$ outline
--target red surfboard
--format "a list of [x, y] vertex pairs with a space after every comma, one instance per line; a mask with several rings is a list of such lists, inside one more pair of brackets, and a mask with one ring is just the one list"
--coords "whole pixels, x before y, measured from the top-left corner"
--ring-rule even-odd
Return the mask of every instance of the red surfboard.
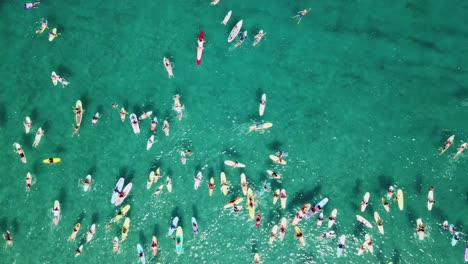
[[201, 43], [201, 48], [200, 50], [197, 43], [197, 65], [200, 65], [201, 63], [202, 58], [203, 54], [204, 43], [204, 32], [202, 31], [200, 31], [199, 35], [198, 40], [203, 41], [202, 45]]

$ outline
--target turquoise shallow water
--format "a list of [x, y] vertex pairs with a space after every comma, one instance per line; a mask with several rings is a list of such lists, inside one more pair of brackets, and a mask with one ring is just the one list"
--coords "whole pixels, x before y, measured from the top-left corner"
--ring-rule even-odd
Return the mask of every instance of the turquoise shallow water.
[[[257, 251], [264, 263], [447, 263], [462, 263], [466, 236], [454, 248], [450, 244], [450, 235], [441, 231], [438, 225], [445, 219], [466, 233], [468, 194], [466, 177], [467, 153], [455, 160], [451, 157], [466, 138], [468, 32], [463, 19], [468, 4], [461, 1], [412, 1], [388, 4], [371, 1], [341, 1], [322, 3], [307, 1], [239, 1], [223, 0], [215, 7], [207, 1], [118, 1], [46, 1], [36, 10], [24, 11], [21, 3], [0, 1], [1, 60], [0, 143], [2, 151], [0, 199], [0, 231], [11, 230], [15, 246], [0, 248], [1, 263], [108, 263], [118, 261], [137, 263], [136, 244], [140, 242], [149, 258], [152, 234], [160, 241], [159, 254], [149, 263], [251, 263]], [[327, 217], [333, 208], [339, 209], [335, 233], [348, 235], [345, 257], [336, 259], [336, 239], [318, 241], [315, 237], [326, 231], [327, 227], [316, 228], [314, 219], [300, 222], [306, 241], [306, 247], [300, 247], [289, 225], [284, 241], [268, 245], [269, 231], [284, 215], [289, 221], [304, 203], [315, 203], [325, 196], [331, 199], [324, 212]], [[120, 233], [122, 221], [106, 233], [105, 226], [118, 209], [109, 203], [113, 186], [120, 176], [133, 183], [134, 188], [124, 204], [131, 204], [129, 238], [121, 244], [122, 254], [112, 254], [112, 238]], [[150, 133], [148, 120], [141, 122], [142, 134], [133, 135], [128, 119], [122, 124], [113, 102], [137, 114], [152, 110], [160, 120], [167, 118], [171, 121], [171, 135], [165, 138], [158, 124], [155, 144], [149, 152], [144, 149]], [[222, 209], [223, 204], [242, 194], [239, 175], [245, 171], [250, 185], [257, 194], [258, 210], [264, 216], [259, 230], [245, 211], [236, 216]], [[288, 194], [287, 210], [271, 204], [272, 193], [261, 194], [261, 183], [268, 180], [265, 169], [276, 169], [285, 176], [282, 182], [272, 181], [273, 188], [285, 188]], [[159, 166], [163, 176], [171, 175], [175, 189], [154, 199], [145, 187], [149, 172]], [[391, 183], [405, 191], [405, 210], [400, 212], [392, 202], [390, 214], [384, 211], [379, 201]], [[184, 254], [176, 256], [174, 239], [166, 236], [171, 217], [178, 215], [185, 234]], [[242, 18], [250, 36], [239, 48], [232, 50], [226, 40], [231, 29]], [[385, 235], [359, 227], [354, 215], [359, 213], [369, 220], [377, 210], [384, 220]], [[45, 18], [63, 34], [52, 42], [34, 33], [40, 18]], [[71, 137], [74, 118], [72, 107], [79, 98], [86, 109], [79, 137]], [[46, 133], [37, 149], [31, 148], [35, 134], [24, 134], [22, 123], [26, 115], [33, 119], [33, 133], [41, 126]], [[205, 30], [206, 44], [202, 67], [195, 66], [196, 40], [199, 30]], [[97, 223], [97, 233], [78, 259], [73, 256], [91, 223]], [[184, 118], [180, 123], [171, 109], [172, 97], [177, 92], [186, 108]], [[374, 254], [355, 255], [367, 232], [374, 238]], [[289, 153], [287, 166], [274, 165], [267, 157], [279, 149]], [[273, 127], [265, 133], [247, 133], [248, 125], [262, 121], [273, 122]], [[226, 198], [219, 190], [219, 173], [224, 170], [233, 187]], [[50, 72], [55, 71], [72, 83], [64, 89], [51, 85]], [[425, 241], [417, 241], [414, 222], [421, 217], [428, 229]], [[58, 226], [53, 226], [51, 208], [55, 199], [61, 201], [62, 218]], [[23, 145], [29, 163], [23, 165], [11, 147], [15, 141]], [[427, 188], [434, 185], [436, 205], [430, 213], [426, 208]], [[456, 135], [454, 145], [441, 157], [436, 150], [452, 134]], [[161, 62], [165, 55], [173, 61], [175, 78], [170, 80]], [[244, 170], [227, 168], [222, 164], [225, 159], [235, 159], [248, 165]], [[90, 192], [84, 193], [79, 183], [90, 172], [95, 180]], [[258, 101], [263, 91], [269, 98], [263, 118], [258, 117]], [[290, 16], [307, 7], [313, 8], [299, 26]], [[204, 174], [204, 184], [194, 192], [192, 178], [201, 168]], [[363, 214], [359, 210], [360, 200], [366, 191], [371, 193], [370, 205]], [[179, 160], [179, 151], [188, 147], [195, 152], [183, 166]], [[76, 242], [66, 242], [76, 222], [83, 224]], [[34, 177], [31, 193], [24, 192], [24, 178], [29, 170]], [[193, 238], [190, 223], [191, 216], [197, 217], [201, 235]], [[257, 47], [252, 47], [253, 36], [262, 28], [267, 34]], [[212, 197], [208, 196], [207, 179], [214, 176], [217, 187]], [[54, 166], [42, 164], [42, 158], [62, 157], [62, 162]], [[97, 110], [103, 114], [97, 125], [91, 127], [91, 118]], [[229, 9], [233, 14], [227, 26], [219, 24]]]

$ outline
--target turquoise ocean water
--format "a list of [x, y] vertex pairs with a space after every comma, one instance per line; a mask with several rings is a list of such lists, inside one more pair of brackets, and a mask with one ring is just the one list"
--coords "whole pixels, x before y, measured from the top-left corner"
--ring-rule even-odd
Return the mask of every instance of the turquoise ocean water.
[[[0, 263], [137, 263], [136, 243], [141, 243], [150, 263], [252, 263], [254, 252], [266, 263], [463, 263], [465, 235], [455, 247], [450, 246], [451, 235], [438, 226], [446, 219], [462, 232], [467, 232], [468, 218], [467, 152], [455, 160], [451, 158], [460, 144], [468, 139], [466, 116], [468, 105], [468, 30], [466, 26], [467, 1], [420, 1], [380, 2], [364, 0], [324, 2], [310, 1], [222, 0], [214, 7], [209, 0], [142, 1], [79, 1], [44, 1], [37, 10], [24, 11], [20, 1], [0, 1], [0, 61], [0, 146], [2, 151], [0, 197], [0, 233], [10, 229], [15, 245], [0, 248]], [[317, 236], [326, 231], [326, 221], [320, 229], [315, 226], [316, 218], [299, 223], [307, 245], [300, 247], [290, 224], [284, 241], [268, 245], [269, 231], [284, 216], [290, 222], [298, 209], [306, 203], [315, 203], [324, 197], [331, 199], [323, 211], [327, 217], [333, 208], [338, 208], [338, 218], [333, 230], [348, 237], [344, 258], [336, 258], [337, 239], [316, 240]], [[121, 177], [133, 183], [133, 189], [124, 204], [132, 205], [129, 215], [131, 223], [128, 239], [120, 244], [121, 254], [112, 253], [112, 239], [121, 232], [122, 221], [106, 232], [106, 225], [119, 209], [109, 202], [115, 182]], [[171, 125], [171, 136], [165, 137], [158, 124], [155, 146], [148, 152], [145, 148], [150, 132], [148, 119], [141, 122], [142, 133], [134, 136], [128, 120], [122, 123], [113, 101], [138, 115], [145, 111], [153, 111], [160, 120], [167, 118]], [[258, 230], [245, 210], [236, 215], [222, 209], [225, 203], [242, 194], [239, 174], [244, 171], [258, 201], [258, 211], [264, 216]], [[145, 188], [149, 172], [159, 166], [163, 176], [170, 175], [173, 181], [173, 193], [164, 192], [156, 198], [151, 195], [162, 180], [149, 190]], [[388, 214], [379, 202], [391, 183], [404, 190], [406, 207], [400, 212], [393, 201]], [[174, 239], [167, 237], [170, 218], [178, 215], [185, 237], [183, 254], [177, 257]], [[373, 221], [373, 211], [379, 212], [384, 222], [385, 236], [360, 226], [354, 218], [357, 213]], [[235, 50], [226, 40], [231, 29], [241, 18], [250, 36]], [[287, 209], [272, 204], [272, 193], [261, 193], [261, 186], [264, 181], [272, 183], [273, 189], [284, 188], [288, 194]], [[82, 100], [85, 111], [79, 137], [71, 137], [74, 116], [72, 109], [78, 99]], [[49, 27], [57, 27], [61, 35], [52, 42], [47, 41], [47, 33], [35, 35], [37, 23], [42, 18], [48, 19]], [[195, 65], [196, 41], [199, 30], [204, 30], [206, 39], [202, 66]], [[173, 94], [180, 94], [186, 111], [183, 120], [179, 122], [171, 108]], [[373, 236], [375, 254], [355, 255], [367, 232]], [[288, 152], [287, 166], [276, 165], [267, 157], [279, 149]], [[274, 127], [263, 133], [247, 133], [249, 124], [269, 121]], [[51, 209], [55, 199], [62, 203], [62, 218], [58, 226], [53, 226]], [[50, 74], [53, 70], [71, 82], [65, 89], [51, 84]], [[220, 192], [219, 173], [224, 170], [232, 187], [227, 197]], [[417, 217], [427, 225], [427, 239], [418, 241], [415, 230]], [[13, 150], [14, 141], [23, 145], [29, 163], [23, 165]], [[162, 63], [164, 55], [173, 61], [175, 79], [169, 79]], [[435, 186], [435, 204], [431, 213], [426, 209], [427, 189]], [[455, 134], [455, 143], [443, 156], [437, 150], [451, 134]], [[160, 248], [156, 258], [150, 257], [151, 235], [158, 236]], [[228, 168], [222, 164], [227, 158], [247, 164], [245, 170]], [[88, 193], [83, 192], [80, 181], [91, 173], [95, 181]], [[85, 232], [93, 222], [97, 225], [96, 235], [90, 243], [84, 243]], [[290, 17], [309, 6], [312, 10], [299, 25]], [[371, 192], [370, 204], [364, 214], [358, 209], [364, 192]], [[264, 92], [268, 98], [265, 115], [258, 117], [259, 98]], [[194, 152], [185, 165], [180, 164], [179, 151], [188, 147]], [[193, 177], [201, 169], [205, 179], [199, 190], [193, 190]], [[275, 169], [285, 177], [281, 182], [268, 179], [265, 169]], [[66, 241], [77, 221], [82, 227], [75, 243]], [[31, 148], [38, 127], [46, 131], [38, 148]], [[252, 47], [253, 36], [262, 28], [267, 34], [257, 47]], [[24, 189], [26, 172], [34, 174], [33, 186], [28, 194]], [[33, 120], [32, 132], [26, 136], [22, 123], [27, 115]], [[208, 196], [207, 179], [214, 176], [217, 186], [212, 197]], [[198, 219], [200, 235], [194, 238], [190, 221], [192, 215]], [[55, 165], [42, 164], [42, 159], [59, 156], [63, 161]], [[91, 118], [97, 110], [103, 115], [95, 127], [91, 126]], [[230, 9], [234, 12], [227, 26], [219, 24]], [[73, 254], [81, 241], [84, 245], [83, 253], [76, 259]]]

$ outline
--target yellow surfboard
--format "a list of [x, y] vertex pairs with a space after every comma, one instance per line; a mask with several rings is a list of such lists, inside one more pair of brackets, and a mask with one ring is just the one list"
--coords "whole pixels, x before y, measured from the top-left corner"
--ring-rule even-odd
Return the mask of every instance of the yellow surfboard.
[[397, 199], [398, 205], [400, 210], [403, 210], [404, 206], [404, 200], [403, 191], [400, 189], [398, 189], [397, 194]]
[[43, 163], [50, 164], [58, 163], [62, 160], [59, 158], [47, 158], [49, 159], [45, 159], [44, 158]]

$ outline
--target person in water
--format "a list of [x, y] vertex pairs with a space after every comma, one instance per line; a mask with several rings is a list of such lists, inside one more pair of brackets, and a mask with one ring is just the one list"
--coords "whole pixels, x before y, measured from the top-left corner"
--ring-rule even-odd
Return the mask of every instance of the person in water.
[[39, 34], [41, 33], [48, 27], [47, 20], [43, 19], [42, 21], [41, 19], [41, 24], [39, 29], [36, 30], [36, 33]]
[[80, 126], [76, 126], [76, 128], [72, 123], [72, 126], [74, 130], [73, 134], [72, 132], [72, 137], [76, 134], [78, 136], [79, 136], [79, 132]]
[[37, 2], [27, 3], [24, 4], [24, 8], [25, 10], [29, 10], [34, 8], [38, 8], [40, 3], [38, 0]]
[[31, 187], [31, 183], [32, 179], [29, 174], [26, 176], [26, 191], [27, 191], [29, 192]]
[[304, 16], [310, 11], [310, 7], [309, 9], [302, 10], [298, 12], [298, 15], [291, 17], [294, 18], [298, 18], [298, 20], [297, 24], [299, 24]]

